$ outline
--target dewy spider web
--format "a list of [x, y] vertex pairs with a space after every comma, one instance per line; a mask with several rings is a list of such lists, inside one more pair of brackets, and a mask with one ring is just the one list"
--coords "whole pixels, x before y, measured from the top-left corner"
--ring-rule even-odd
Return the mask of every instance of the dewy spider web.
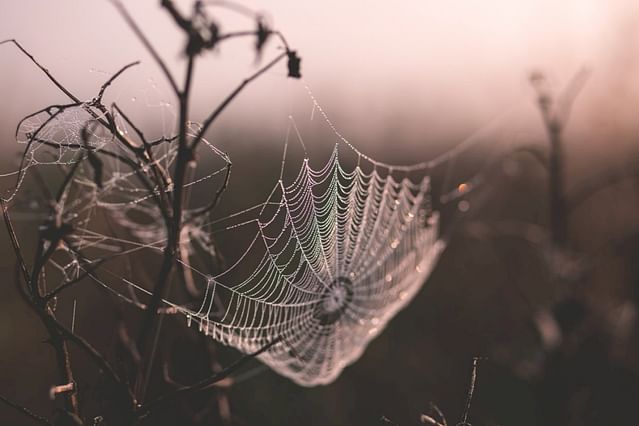
[[[359, 166], [350, 172], [341, 167], [337, 147], [325, 167], [315, 171], [305, 159], [296, 179], [289, 184], [279, 181], [255, 222], [258, 231], [244, 256], [258, 252], [261, 256], [249, 273], [237, 283], [226, 278], [245, 266], [242, 259], [225, 272], [209, 278], [204, 299], [198, 311], [175, 307], [181, 311], [205, 333], [244, 352], [254, 351], [280, 337], [283, 342], [261, 356], [262, 360], [279, 373], [307, 386], [329, 383], [337, 377], [344, 367], [357, 359], [370, 341], [382, 330], [395, 313], [408, 303], [428, 276], [443, 246], [438, 240], [438, 215], [430, 209], [429, 180], [426, 176], [416, 184], [407, 179], [396, 180], [391, 174], [382, 175], [376, 168], [368, 174]], [[229, 301], [216, 319], [211, 318], [214, 295], [220, 292], [227, 293], [223, 298]]]
[[[203, 291], [197, 305], [165, 300], [166, 312], [186, 315], [187, 323], [213, 338], [248, 354], [278, 340], [260, 359], [279, 373], [304, 386], [331, 383], [345, 367], [358, 359], [369, 343], [415, 295], [430, 274], [445, 244], [439, 237], [439, 215], [431, 206], [429, 170], [462, 152], [474, 138], [430, 162], [411, 166], [393, 166], [380, 163], [361, 153], [336, 131], [311, 93], [311, 100], [340, 140], [325, 166], [315, 169], [305, 158], [295, 179], [287, 183], [281, 175], [265, 202], [232, 216], [212, 221], [207, 215], [189, 217], [197, 208], [186, 209], [182, 243], [186, 250], [179, 261]], [[159, 194], [140, 185], [133, 171], [125, 169], [117, 158], [131, 156], [109, 136], [86, 124], [97, 118], [90, 103], [44, 110], [22, 122], [18, 130], [18, 140], [28, 145], [18, 179], [18, 189], [27, 171], [38, 165], [71, 165], [81, 160], [80, 169], [67, 194], [54, 209], [73, 226], [72, 249], [66, 249], [67, 260], [51, 260], [63, 284], [83, 274], [127, 301], [141, 306], [140, 297], [150, 292], [131, 275], [126, 276], [98, 263], [113, 258], [129, 258], [142, 251], [160, 256], [166, 239], [162, 216], [152, 198]], [[254, 229], [253, 238], [237, 261], [220, 273], [206, 274], [188, 260], [199, 248], [212, 257], [217, 255], [211, 236], [218, 231], [240, 232], [242, 227]], [[82, 129], [91, 129], [91, 148], [105, 160], [103, 186], [99, 188], [83, 155], [82, 138], [78, 137]], [[154, 143], [155, 160], [169, 169], [176, 158], [175, 138], [162, 138]], [[187, 187], [205, 184], [226, 169], [222, 167], [190, 178]], [[350, 169], [340, 162], [340, 146], [357, 155], [357, 165]], [[227, 163], [229, 158], [205, 140], [206, 151]], [[103, 213], [110, 227], [116, 225], [121, 233], [105, 230], [98, 213]], [[127, 133], [126, 123], [119, 119], [120, 131]], [[243, 219], [253, 212], [257, 217]], [[91, 271], [97, 265], [101, 274]]]

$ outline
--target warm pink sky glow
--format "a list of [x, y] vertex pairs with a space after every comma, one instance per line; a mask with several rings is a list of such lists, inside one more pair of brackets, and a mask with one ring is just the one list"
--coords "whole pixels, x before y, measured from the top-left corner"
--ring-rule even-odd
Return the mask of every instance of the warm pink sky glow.
[[[319, 2], [276, 0], [267, 2], [243, 1], [247, 6], [268, 12], [274, 26], [282, 30], [303, 58], [303, 76], [344, 134], [361, 144], [368, 139], [378, 143], [391, 135], [407, 147], [426, 141], [457, 140], [512, 107], [535, 113], [527, 76], [532, 69], [543, 69], [559, 89], [583, 66], [594, 72], [575, 109], [585, 133], [604, 132], [611, 125], [621, 134], [636, 129], [632, 113], [639, 105], [639, 7], [634, 0], [550, 0], [434, 1], [430, 0], [349, 2], [334, 0]], [[151, 96], [154, 104], [168, 96], [161, 83], [154, 89], [150, 80], [162, 82], [156, 67], [107, 0], [86, 2], [33, 0], [5, 3], [0, 20], [0, 38], [16, 37], [62, 80], [89, 98], [106, 74], [135, 59], [142, 59], [143, 65], [121, 81], [113, 95], [121, 104]], [[250, 112], [253, 118], [246, 125], [280, 131], [289, 113], [298, 113], [303, 84], [286, 81], [282, 65], [248, 90], [228, 112], [228, 121]], [[60, 98], [26, 60], [7, 45], [0, 49], [2, 68], [0, 94], [11, 103], [3, 107], [3, 126], [12, 125], [24, 114]], [[252, 69], [254, 57], [247, 41], [225, 46], [199, 68], [197, 106], [210, 106]], [[176, 70], [181, 66], [180, 38], [154, 0], [124, 2], [169, 63]], [[220, 18], [223, 29], [239, 28], [248, 21], [224, 13]], [[269, 54], [275, 52], [276, 42], [271, 41]]]

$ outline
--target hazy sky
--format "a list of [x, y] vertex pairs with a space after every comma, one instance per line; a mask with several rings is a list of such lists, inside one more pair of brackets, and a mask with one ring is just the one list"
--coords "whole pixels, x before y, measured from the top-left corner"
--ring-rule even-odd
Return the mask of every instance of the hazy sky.
[[[534, 111], [527, 75], [534, 69], [543, 69], [559, 89], [582, 66], [594, 72], [578, 106], [586, 123], [605, 110], [624, 126], [632, 126], [632, 108], [639, 106], [639, 3], [635, 0], [466, 0], [354, 1], [336, 0], [314, 1], [275, 0], [262, 2], [244, 1], [247, 6], [267, 12], [274, 26], [283, 31], [302, 57], [304, 79], [344, 134], [357, 141], [380, 140], [393, 136], [410, 147], [421, 141], [461, 137], [507, 109], [529, 106]], [[20, 1], [0, 0], [0, 39], [17, 38], [41, 61], [84, 98], [92, 98], [99, 83], [123, 64], [140, 58], [144, 65], [124, 77], [111, 96], [130, 109], [146, 105], [142, 111], [157, 113], [147, 106], [171, 100], [155, 66], [107, 0], [30, 0]], [[229, 123], [241, 122], [242, 127], [280, 129], [290, 113], [306, 115], [310, 113], [303, 83], [287, 81], [283, 64], [248, 90], [228, 112]], [[4, 128], [35, 108], [63, 99], [12, 47], [0, 46], [0, 93], [6, 103], [1, 108]], [[232, 42], [201, 63], [198, 70], [196, 105], [203, 107], [210, 106], [255, 67], [250, 42]], [[172, 68], [178, 70], [183, 63], [180, 51], [181, 37], [158, 6], [159, 1], [139, 0], [124, 2]], [[225, 14], [219, 15], [223, 30], [252, 26], [251, 22]], [[271, 41], [267, 55], [276, 53], [277, 42]], [[191, 2], [179, 1], [185, 7]]]

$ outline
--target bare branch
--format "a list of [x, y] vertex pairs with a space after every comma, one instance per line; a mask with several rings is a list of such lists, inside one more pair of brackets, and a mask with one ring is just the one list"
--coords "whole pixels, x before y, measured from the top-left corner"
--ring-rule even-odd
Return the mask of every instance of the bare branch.
[[12, 246], [25, 282], [27, 283], [31, 281], [30, 275], [24, 258], [22, 252], [21, 248], [7, 208], [6, 202], [0, 197], [0, 204], [2, 208], [4, 222], [8, 232]]
[[210, 212], [217, 206], [221, 198], [221, 196], [227, 188], [230, 178], [232, 164], [229, 160], [226, 167], [225, 177], [223, 183], [217, 191], [212, 201], [207, 205], [198, 210], [194, 211], [192, 214], [191, 220]]
[[107, 80], [101, 87], [98, 95], [93, 102], [97, 104], [102, 102], [102, 98], [104, 94], [106, 89], [125, 71], [129, 68], [140, 64], [140, 61], [135, 61], [128, 64], [123, 67]]
[[0, 402], [1, 402], [35, 421], [40, 424], [48, 426], [55, 426], [50, 421], [45, 418], [34, 413], [25, 407], [21, 406], [14, 402], [1, 395], [0, 396]]
[[79, 104], [81, 101], [60, 83], [58, 81], [48, 70], [44, 67], [25, 49], [22, 46], [19, 42], [14, 39], [0, 41], [0, 45], [7, 43], [12, 43], [24, 54], [46, 75], [49, 80], [69, 98]]
[[180, 91], [173, 76], [169, 70], [166, 64], [159, 54], [144, 34], [140, 28], [124, 6], [119, 0], [111, 0], [113, 4], [125, 21], [129, 26], [151, 55], [164, 74], [172, 89], [175, 95], [179, 97], [180, 95]]
[[478, 366], [480, 357], [474, 357], [473, 360], [471, 375], [471, 378], [467, 394], [464, 410], [462, 413], [460, 422], [457, 424], [463, 426], [470, 426], [468, 419], [469, 415], [476, 384]]
[[240, 85], [224, 99], [220, 105], [205, 119], [201, 127], [192, 144], [192, 149], [195, 149], [198, 143], [200, 143], [203, 138], [205, 133], [215, 120], [228, 105], [245, 87], [264, 73], [288, 55], [287, 52], [283, 52], [266, 65], [240, 83]]
[[187, 396], [209, 388], [218, 382], [224, 379], [235, 372], [251, 360], [256, 357], [265, 352], [282, 340], [280, 337], [265, 345], [265, 346], [254, 352], [243, 356], [221, 371], [216, 373], [209, 377], [189, 386], [185, 386], [178, 389], [144, 405], [140, 410], [140, 414], [142, 417], [148, 414], [156, 407]]
[[95, 263], [88, 268], [81, 274], [77, 277], [60, 285], [56, 288], [44, 296], [45, 301], [49, 301], [51, 300], [63, 291], [83, 280], [88, 277], [94, 272], [107, 260], [102, 259]]

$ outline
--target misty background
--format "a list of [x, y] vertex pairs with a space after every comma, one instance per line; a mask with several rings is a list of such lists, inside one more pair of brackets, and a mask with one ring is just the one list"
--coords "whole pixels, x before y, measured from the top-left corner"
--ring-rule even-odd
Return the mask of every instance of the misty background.
[[[325, 2], [283, 1], [243, 2], [248, 7], [264, 12], [272, 26], [282, 31], [303, 59], [303, 83], [286, 81], [284, 67], [276, 67], [244, 93], [225, 114], [224, 124], [244, 133], [273, 134], [281, 138], [289, 114], [307, 115], [308, 103], [299, 87], [307, 83], [342, 133], [359, 147], [374, 154], [393, 144], [395, 153], [428, 150], [430, 146], [457, 142], [505, 111], [519, 108], [519, 112], [533, 114], [535, 106], [527, 75], [541, 69], [559, 91], [579, 69], [587, 68], [593, 72], [575, 108], [578, 124], [569, 127], [579, 144], [576, 155], [602, 153], [597, 140], [620, 145], [604, 150], [607, 157], [626, 147], [620, 137], [608, 138], [612, 131], [623, 133], [637, 130], [633, 116], [639, 101], [639, 58], [639, 7], [631, 0], [596, 0], [454, 1], [346, 2], [330, 0]], [[0, 37], [17, 39], [63, 82], [88, 99], [103, 81], [125, 63], [140, 59], [143, 65], [125, 75], [114, 90], [114, 99], [130, 110], [133, 96], [143, 102], [151, 89], [156, 100], [171, 101], [167, 88], [156, 66], [109, 2], [44, 1], [5, 2], [2, 6]], [[11, 149], [11, 128], [23, 115], [60, 98], [55, 88], [11, 45], [2, 45], [2, 107], [3, 150]], [[223, 46], [198, 65], [195, 118], [200, 117], [256, 66], [251, 40], [237, 40]], [[153, 1], [136, 1], [126, 5], [173, 71], [182, 70], [181, 36]], [[249, 20], [221, 10], [218, 20], [223, 30], [253, 27]], [[264, 60], [276, 52], [277, 40], [270, 40]], [[541, 131], [536, 127], [507, 129], [516, 132]], [[250, 145], [265, 143], [264, 138], [250, 138]], [[138, 115], [153, 115], [152, 111], [139, 107]], [[177, 2], [187, 8], [188, 1]]]

